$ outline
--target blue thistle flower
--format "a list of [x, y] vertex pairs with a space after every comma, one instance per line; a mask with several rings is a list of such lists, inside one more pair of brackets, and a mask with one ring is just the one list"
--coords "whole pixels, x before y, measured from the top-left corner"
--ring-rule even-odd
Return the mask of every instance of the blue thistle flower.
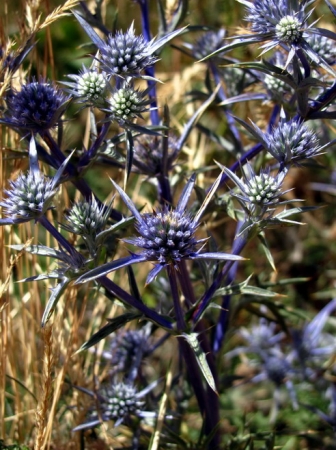
[[158, 385], [158, 381], [155, 381], [139, 392], [133, 384], [121, 382], [111, 385], [105, 385], [95, 394], [92, 392], [79, 388], [81, 390], [93, 397], [94, 397], [99, 407], [99, 411], [92, 411], [87, 422], [80, 425], [73, 429], [73, 431], [77, 431], [96, 427], [102, 423], [110, 420], [114, 421], [114, 427], [119, 426], [123, 421], [131, 416], [136, 416], [140, 418], [152, 418], [156, 417], [156, 412], [142, 411], [145, 403], [142, 399], [144, 396]]
[[324, 148], [319, 145], [319, 141], [316, 133], [305, 125], [302, 121], [296, 120], [292, 120], [288, 122], [284, 120], [280, 120], [279, 124], [270, 132], [264, 134], [257, 125], [251, 122], [252, 126], [239, 119], [237, 119], [264, 147], [284, 168], [290, 165], [298, 165], [304, 160], [320, 155]]
[[206, 239], [196, 240], [195, 233], [198, 227], [200, 218], [219, 184], [220, 176], [215, 182], [208, 195], [195, 216], [186, 211], [186, 207], [195, 183], [195, 176], [191, 176], [183, 191], [176, 207], [164, 206], [159, 210], [152, 213], [140, 214], [129, 197], [117, 184], [112, 181], [121, 197], [135, 217], [135, 226], [140, 236], [130, 239], [123, 240], [142, 249], [141, 254], [131, 254], [131, 256], [107, 263], [90, 271], [78, 278], [77, 283], [83, 283], [94, 279], [125, 266], [146, 261], [154, 262], [155, 266], [148, 275], [146, 282], [148, 284], [156, 277], [163, 268], [170, 266], [177, 268], [181, 260], [186, 259], [196, 260], [201, 259], [230, 260], [243, 260], [240, 256], [220, 252], [200, 253], [200, 245], [204, 243]]
[[254, 2], [247, 0], [236, 0], [245, 5], [247, 13], [245, 19], [251, 23], [251, 30], [255, 34], [250, 34], [237, 36], [236, 40], [226, 45], [206, 57], [209, 58], [221, 53], [226, 52], [234, 48], [249, 44], [268, 41], [261, 46], [263, 54], [279, 45], [288, 51], [286, 67], [296, 55], [306, 69], [309, 66], [307, 58], [313, 61], [315, 65], [319, 65], [335, 77], [335, 73], [322, 54], [321, 56], [307, 41], [307, 37], [314, 35], [320, 35], [336, 41], [336, 34], [327, 29], [315, 28], [314, 23], [308, 26], [307, 22], [313, 10], [306, 12], [305, 8], [310, 2], [306, 1], [292, 0], [255, 0]]
[[336, 299], [333, 299], [317, 314], [313, 320], [305, 325], [302, 330], [293, 330], [294, 351], [290, 354], [293, 361], [298, 360], [304, 372], [308, 375], [312, 372], [306, 368], [311, 363], [316, 363], [319, 367], [322, 361], [335, 353], [336, 345], [334, 336], [323, 332], [323, 329], [330, 315], [336, 308]]
[[6, 99], [7, 109], [4, 119], [0, 119], [0, 123], [7, 125], [16, 129], [27, 131], [34, 133], [41, 133], [55, 126], [60, 119], [66, 108], [69, 98], [57, 87], [54, 84], [42, 81], [33, 81], [22, 86], [20, 91], [11, 90]]
[[20, 174], [15, 181], [9, 180], [10, 188], [4, 191], [7, 197], [0, 203], [4, 214], [7, 218], [0, 219], [0, 225], [12, 224], [16, 224], [38, 219], [44, 215], [51, 206], [51, 202], [57, 191], [60, 178], [70, 157], [65, 160], [53, 178], [47, 178], [39, 169], [35, 141], [32, 136], [29, 147], [30, 165], [30, 171], [26, 174]]
[[134, 24], [131, 25], [127, 32], [117, 31], [115, 35], [110, 34], [107, 38], [106, 42], [98, 36], [94, 30], [81, 15], [74, 11], [73, 13], [81, 25], [97, 47], [100, 53], [99, 61], [101, 62], [103, 70], [110, 76], [119, 76], [125, 78], [132, 77], [147, 78], [151, 77], [141, 75], [141, 72], [147, 69], [159, 60], [154, 54], [168, 42], [183, 31], [183, 29], [173, 31], [158, 39], [154, 39], [148, 42], [142, 35], [136, 36], [134, 30]]
[[106, 44], [99, 48], [101, 55], [101, 61], [104, 69], [108, 73], [112, 75], [128, 76], [133, 75], [139, 75], [141, 71], [154, 64], [158, 59], [152, 55], [151, 48], [153, 41], [148, 43], [142, 35], [136, 36], [134, 30], [134, 22], [132, 24], [125, 34], [118, 30], [115, 35], [109, 35]]

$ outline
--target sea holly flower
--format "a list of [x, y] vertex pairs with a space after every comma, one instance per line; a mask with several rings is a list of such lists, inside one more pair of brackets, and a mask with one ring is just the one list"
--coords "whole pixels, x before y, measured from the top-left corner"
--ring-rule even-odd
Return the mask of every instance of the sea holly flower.
[[3, 213], [7, 218], [0, 219], [0, 225], [15, 224], [26, 222], [33, 220], [37, 220], [45, 214], [47, 210], [51, 208], [52, 199], [57, 192], [61, 176], [71, 155], [68, 157], [60, 167], [53, 178], [46, 177], [40, 170], [38, 164], [38, 160], [35, 142], [33, 136], [30, 141], [29, 149], [30, 165], [30, 171], [26, 174], [20, 174], [15, 181], [9, 180], [10, 189], [4, 191], [6, 198], [0, 202], [0, 205], [3, 209]]
[[110, 117], [122, 125], [129, 123], [135, 118], [142, 117], [142, 113], [149, 110], [148, 105], [150, 104], [150, 100], [146, 96], [148, 92], [148, 88], [144, 91], [137, 90], [125, 83], [120, 89], [116, 89], [112, 95], [107, 100], [108, 107], [104, 109]]
[[320, 146], [317, 134], [300, 120], [292, 120], [287, 122], [282, 118], [278, 125], [273, 128], [271, 132], [263, 133], [257, 125], [251, 122], [251, 125], [239, 119], [237, 119], [263, 146], [281, 165], [281, 167], [287, 167], [291, 165], [298, 165], [307, 159], [317, 156], [322, 153], [323, 147]]
[[55, 126], [60, 119], [67, 106], [69, 99], [57, 86], [52, 83], [41, 81], [33, 81], [23, 85], [20, 91], [12, 90], [8, 94], [6, 99], [7, 107], [4, 118], [0, 119], [0, 123], [4, 124], [15, 129], [35, 133], [41, 133]]
[[237, 198], [249, 218], [256, 221], [260, 220], [265, 216], [271, 216], [275, 206], [285, 203], [280, 201], [280, 197], [284, 192], [281, 191], [283, 181], [286, 175], [285, 171], [279, 173], [275, 176], [270, 174], [270, 168], [261, 170], [259, 174], [255, 173], [251, 165], [247, 163], [246, 168], [246, 172], [243, 172], [243, 178], [241, 179], [227, 168], [221, 166], [226, 175], [233, 181], [238, 188], [238, 192], [234, 191], [231, 191], [231, 195]]
[[96, 279], [110, 272], [129, 265], [146, 261], [154, 262], [155, 266], [150, 272], [145, 283], [150, 283], [159, 273], [164, 268], [170, 266], [178, 268], [180, 261], [186, 259], [195, 260], [200, 259], [229, 260], [242, 260], [242, 257], [230, 254], [218, 252], [202, 253], [201, 249], [206, 239], [196, 240], [195, 233], [198, 227], [200, 218], [217, 188], [221, 177], [217, 179], [196, 215], [192, 216], [186, 209], [187, 205], [195, 183], [195, 174], [187, 182], [175, 209], [167, 205], [152, 213], [140, 214], [128, 195], [116, 184], [112, 181], [121, 197], [135, 217], [135, 226], [140, 236], [130, 239], [124, 239], [124, 241], [134, 245], [142, 250], [140, 254], [134, 254], [105, 264], [92, 270], [77, 279], [77, 283], [82, 283]]
[[212, 53], [207, 58], [212, 57], [216, 55], [247, 44], [267, 42], [260, 47], [263, 49], [262, 54], [280, 45], [280, 46], [289, 51], [287, 59], [286, 68], [296, 55], [305, 68], [309, 67], [307, 57], [315, 63], [323, 68], [335, 77], [335, 73], [326, 60], [323, 55], [321, 55], [308, 43], [307, 38], [313, 35], [317, 35], [336, 40], [336, 34], [326, 29], [318, 28], [314, 27], [315, 23], [308, 25], [307, 22], [313, 10], [306, 12], [305, 8], [309, 2], [296, 0], [255, 0], [254, 2], [246, 0], [237, 0], [246, 7], [246, 19], [251, 25], [252, 34], [243, 35], [237, 36], [235, 40]]
[[335, 337], [328, 333], [322, 331], [330, 315], [336, 308], [336, 299], [333, 299], [317, 314], [313, 320], [305, 325], [302, 330], [293, 330], [293, 335], [294, 349], [290, 356], [293, 361], [297, 360], [305, 372], [309, 374], [311, 370], [306, 370], [310, 363], [314, 363], [320, 366], [323, 361], [336, 352], [336, 346]]
[[149, 392], [157, 386], [158, 382], [156, 381], [140, 391], [139, 392], [133, 384], [122, 382], [104, 386], [96, 393], [81, 388], [77, 388], [93, 397], [98, 408], [91, 412], [86, 422], [74, 428], [73, 431], [78, 431], [95, 427], [106, 421], [114, 420], [114, 427], [117, 427], [123, 423], [123, 421], [132, 416], [136, 416], [140, 418], [155, 418], [157, 413], [143, 410], [145, 403], [142, 399]]
[[158, 60], [156, 53], [159, 50], [168, 42], [181, 33], [183, 29], [174, 31], [158, 39], [154, 39], [147, 42], [143, 35], [135, 36], [134, 24], [131, 25], [127, 32], [117, 31], [115, 35], [111, 34], [108, 36], [106, 42], [98, 36], [94, 30], [78, 12], [72, 11], [79, 22], [98, 49], [100, 53], [99, 61], [101, 62], [103, 70], [110, 76], [119, 76], [124, 78], [133, 77], [144, 78], [148, 79], [152, 77], [141, 75], [141, 72], [154, 65]]
[[67, 75], [75, 82], [63, 82], [63, 84], [69, 87], [68, 92], [77, 99], [78, 102], [93, 106], [104, 106], [108, 81], [105, 73], [99, 73], [97, 70], [84, 68], [79, 75]]

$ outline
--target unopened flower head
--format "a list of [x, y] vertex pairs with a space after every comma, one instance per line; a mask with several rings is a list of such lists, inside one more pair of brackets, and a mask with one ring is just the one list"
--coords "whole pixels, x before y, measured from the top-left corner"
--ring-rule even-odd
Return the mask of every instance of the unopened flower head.
[[124, 76], [137, 75], [146, 68], [153, 65], [157, 60], [157, 58], [151, 54], [151, 43], [148, 43], [142, 35], [136, 36], [134, 32], [133, 23], [126, 33], [119, 31], [114, 35], [109, 36], [105, 45], [100, 48], [101, 56], [101, 61], [104, 69], [108, 74]]
[[70, 87], [69, 91], [73, 96], [77, 97], [79, 102], [84, 103], [95, 106], [104, 104], [105, 94], [107, 87], [107, 79], [106, 74], [97, 72], [97, 70], [84, 68], [82, 72], [78, 75], [68, 75], [68, 77], [74, 80], [74, 83], [69, 83], [65, 82], [64, 84]]
[[125, 86], [115, 91], [112, 95], [108, 100], [108, 105], [109, 105], [107, 110], [114, 119], [120, 123], [129, 122], [138, 117], [141, 117], [142, 113], [148, 110], [148, 105], [150, 101], [144, 99], [146, 93], [134, 89], [130, 86], [126, 85]]
[[258, 174], [256, 174], [250, 164], [247, 164], [243, 179], [238, 178], [235, 174], [228, 169], [224, 168], [225, 172], [231, 180], [235, 183], [239, 190], [238, 192], [232, 190], [232, 195], [236, 197], [247, 212], [251, 218], [260, 219], [267, 213], [268, 213], [274, 209], [271, 208], [279, 203], [279, 198], [283, 193], [281, 189], [286, 172], [280, 172], [275, 176], [271, 175], [269, 170], [263, 170]]
[[72, 232], [79, 235], [88, 236], [96, 236], [104, 227], [106, 223], [107, 218], [104, 212], [105, 206], [99, 206], [94, 197], [89, 201], [79, 202], [73, 205], [69, 213], [66, 218], [69, 224], [67, 227]]
[[292, 15], [287, 15], [280, 20], [276, 26], [276, 35], [279, 40], [288, 44], [297, 43], [300, 39], [302, 37], [301, 24], [299, 20], [296, 16]]
[[51, 83], [40, 81], [33, 81], [22, 86], [20, 91], [11, 91], [7, 99], [7, 105], [8, 109], [6, 115], [8, 125], [33, 132], [42, 132], [56, 125], [64, 111], [67, 104], [68, 98], [61, 90]]

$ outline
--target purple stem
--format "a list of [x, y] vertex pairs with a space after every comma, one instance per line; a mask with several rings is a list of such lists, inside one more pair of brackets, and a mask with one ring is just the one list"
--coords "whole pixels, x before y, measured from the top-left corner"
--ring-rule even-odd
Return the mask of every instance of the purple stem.
[[98, 151], [104, 140], [106, 136], [111, 123], [112, 122], [105, 122], [103, 124], [99, 134], [96, 139], [93, 143], [90, 148], [80, 159], [78, 163], [78, 172], [79, 172], [89, 164], [96, 156]]
[[[144, 37], [147, 42], [151, 42], [150, 22], [149, 15], [148, 0], [144, 0], [139, 3], [141, 11], [142, 28], [142, 32]], [[152, 97], [150, 113], [151, 121], [153, 125], [160, 125], [160, 119], [157, 108], [157, 100], [156, 85], [154, 81], [148, 79], [147, 83], [148, 87], [152, 87], [151, 88], [148, 95]], [[155, 78], [155, 70], [153, 65], [145, 70], [146, 75]]]
[[170, 284], [173, 301], [176, 318], [177, 328], [178, 331], [181, 332], [185, 331], [186, 325], [180, 299], [177, 280], [176, 271], [174, 267], [168, 264], [167, 268], [167, 272]]
[[[67, 170], [69, 174], [73, 179], [71, 180], [74, 185], [81, 193], [86, 200], [89, 200], [94, 196], [99, 206], [103, 206], [103, 203], [95, 196], [85, 180], [81, 178], [75, 178], [79, 176], [77, 168], [69, 161], [67, 165]], [[43, 136], [42, 136], [60, 165], [64, 162], [66, 158], [55, 141], [48, 130]], [[119, 212], [112, 208], [111, 213], [111, 218], [116, 221], [122, 220], [122, 216]], [[103, 140], [102, 132], [97, 139], [101, 138]], [[95, 144], [92, 145], [95, 146]]]
[[[231, 109], [228, 107], [224, 107], [224, 110], [229, 128], [234, 138], [235, 143], [238, 148], [237, 150], [240, 152], [242, 151], [241, 141], [239, 132], [235, 124], [235, 121], [232, 115]], [[212, 73], [215, 80], [216, 85], [220, 84], [220, 88], [218, 92], [218, 95], [223, 102], [227, 97], [221, 84], [221, 78], [217, 67], [211, 59], [209, 65]]]
[[[236, 262], [232, 261], [227, 261], [222, 270], [218, 275], [208, 290], [206, 291], [201, 300], [199, 306], [194, 313], [193, 317], [193, 321], [196, 323], [200, 318], [209, 304], [216, 290], [220, 288], [223, 280], [228, 274], [232, 266]], [[237, 237], [234, 242], [233, 248], [231, 253], [235, 255], [240, 255], [246, 244], [247, 240], [243, 237]]]

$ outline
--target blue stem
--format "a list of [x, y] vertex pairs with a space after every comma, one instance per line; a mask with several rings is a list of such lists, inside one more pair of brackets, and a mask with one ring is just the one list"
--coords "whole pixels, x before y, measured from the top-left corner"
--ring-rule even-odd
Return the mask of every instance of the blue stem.
[[[69, 175], [72, 179], [71, 180], [74, 185], [81, 193], [86, 200], [90, 200], [94, 194], [84, 179], [80, 178], [76, 178], [79, 176], [77, 168], [70, 162], [68, 162], [66, 169]], [[55, 141], [48, 130], [42, 137], [48, 145], [52, 153], [56, 158], [58, 164], [59, 164], [57, 168], [64, 162], [66, 158]], [[119, 212], [112, 208], [111, 213], [111, 218], [116, 221], [122, 220], [122, 216]], [[99, 206], [103, 206], [103, 203], [95, 196], [94, 196]]]
[[[147, 84], [150, 89], [148, 93], [150, 97], [152, 97], [150, 113], [151, 121], [153, 125], [160, 125], [160, 118], [158, 113], [157, 104], [157, 98], [156, 85], [154, 81], [148, 79]], [[146, 41], [149, 42], [151, 41], [150, 23], [149, 16], [148, 0], [144, 0], [139, 3], [141, 11], [142, 29], [142, 33]], [[145, 71], [146, 75], [151, 76], [149, 77], [155, 78], [155, 70], [153, 65], [152, 67], [148, 67]]]
[[[229, 128], [234, 138], [235, 143], [237, 147], [237, 151], [240, 152], [242, 151], [241, 141], [239, 132], [236, 126], [234, 118], [233, 118], [231, 109], [228, 107], [224, 107], [224, 110]], [[216, 85], [221, 84], [221, 78], [217, 68], [214, 62], [210, 60], [209, 65], [212, 73], [215, 80]], [[222, 86], [221, 85], [217, 95], [218, 95], [223, 102], [227, 97]]]
[[[210, 303], [212, 298], [216, 291], [216, 290], [220, 288], [223, 280], [228, 274], [232, 266], [236, 262], [232, 261], [227, 261], [222, 270], [218, 275], [210, 287], [205, 293], [202, 298], [198, 307], [195, 311], [193, 315], [193, 320], [196, 324]], [[234, 242], [233, 248], [231, 253], [235, 255], [240, 255], [241, 252], [246, 245], [247, 241], [244, 237], [237, 237]]]
[[[220, 349], [225, 338], [229, 313], [229, 309], [231, 300], [231, 295], [224, 295], [222, 302], [222, 307], [220, 315], [215, 330], [213, 342], [213, 351], [217, 353]], [[229, 285], [235, 280], [238, 267], [238, 262], [233, 262], [233, 263], [229, 269], [227, 277], [225, 281], [225, 285]], [[233, 248], [233, 253], [237, 251], [241, 252], [241, 251], [246, 244], [246, 240], [241, 237], [237, 237], [234, 243]], [[239, 233], [240, 229], [242, 225], [242, 221], [238, 221], [236, 228], [236, 237]], [[243, 245], [243, 247], [240, 246]]]

